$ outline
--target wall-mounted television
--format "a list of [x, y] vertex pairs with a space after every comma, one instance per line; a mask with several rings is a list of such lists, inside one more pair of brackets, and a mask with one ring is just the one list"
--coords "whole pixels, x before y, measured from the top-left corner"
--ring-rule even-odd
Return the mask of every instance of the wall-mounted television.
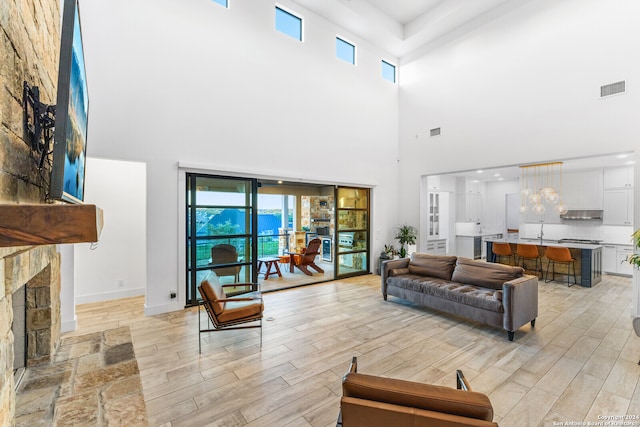
[[57, 98], [54, 143], [49, 197], [55, 199], [73, 203], [82, 203], [84, 199], [84, 190], [88, 119], [88, 109], [89, 105], [82, 37], [81, 25], [78, 4], [78, 0], [65, 0], [63, 10]]

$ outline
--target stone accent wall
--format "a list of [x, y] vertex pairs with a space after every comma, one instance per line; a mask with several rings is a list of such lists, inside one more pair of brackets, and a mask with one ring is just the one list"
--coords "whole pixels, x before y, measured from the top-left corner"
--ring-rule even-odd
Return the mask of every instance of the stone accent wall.
[[[310, 231], [316, 231], [316, 227], [329, 227], [329, 234], [333, 235], [335, 230], [335, 224], [334, 217], [335, 213], [334, 209], [334, 197], [330, 196], [301, 196], [301, 203], [302, 207], [301, 212], [301, 225], [309, 227]], [[316, 222], [312, 220], [318, 218], [330, 218], [330, 221]], [[327, 202], [323, 206], [321, 202]]]
[[[44, 203], [48, 186], [48, 182], [49, 166], [45, 165], [45, 171], [39, 171], [34, 157], [30, 155], [30, 146], [25, 140], [23, 125], [23, 81], [39, 88], [42, 103], [53, 104], [56, 100], [57, 75], [60, 37], [60, 9], [59, 0], [2, 0], [0, 4], [0, 203]], [[34, 326], [41, 326], [42, 309], [50, 312], [51, 331], [46, 333], [40, 328], [34, 333], [36, 360], [46, 360], [53, 351], [60, 335], [60, 285], [59, 270], [60, 260], [54, 246], [34, 247], [0, 248], [0, 426], [14, 425], [15, 399], [13, 372], [13, 348], [11, 295], [15, 289], [27, 284], [32, 294], [32, 302], [36, 311], [31, 321]], [[40, 304], [50, 304], [47, 310]], [[52, 286], [48, 292], [43, 289]]]

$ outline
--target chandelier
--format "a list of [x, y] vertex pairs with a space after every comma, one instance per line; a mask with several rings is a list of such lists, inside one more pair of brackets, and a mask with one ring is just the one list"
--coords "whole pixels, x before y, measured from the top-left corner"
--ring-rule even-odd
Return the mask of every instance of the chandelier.
[[567, 213], [567, 207], [561, 202], [562, 180], [562, 162], [545, 163], [521, 166], [521, 200], [520, 213], [526, 213], [530, 209], [534, 214], [541, 215], [545, 213], [546, 209], [545, 204], [553, 207], [557, 213], [562, 214]]

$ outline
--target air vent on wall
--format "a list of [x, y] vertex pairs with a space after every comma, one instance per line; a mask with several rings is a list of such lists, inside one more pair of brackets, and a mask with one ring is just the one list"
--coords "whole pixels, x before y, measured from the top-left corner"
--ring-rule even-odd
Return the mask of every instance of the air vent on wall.
[[624, 93], [626, 90], [626, 81], [621, 81], [613, 83], [607, 85], [601, 86], [601, 97], [604, 97], [620, 93]]
[[430, 130], [430, 135], [431, 137], [440, 135], [441, 131], [442, 130], [438, 127]]

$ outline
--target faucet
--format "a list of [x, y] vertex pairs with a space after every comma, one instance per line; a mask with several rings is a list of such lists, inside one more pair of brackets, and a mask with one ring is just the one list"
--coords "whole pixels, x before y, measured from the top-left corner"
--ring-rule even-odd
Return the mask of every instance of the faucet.
[[540, 234], [538, 237], [540, 238], [540, 244], [542, 247], [543, 243], [543, 239], [544, 233], [543, 231], [544, 223], [541, 223]]

